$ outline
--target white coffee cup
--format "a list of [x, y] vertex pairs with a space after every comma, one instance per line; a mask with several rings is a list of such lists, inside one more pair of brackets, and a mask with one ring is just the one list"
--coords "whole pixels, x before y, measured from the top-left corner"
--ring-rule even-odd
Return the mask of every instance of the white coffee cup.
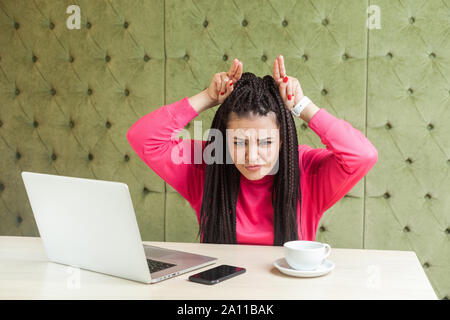
[[331, 248], [328, 244], [314, 241], [293, 240], [295, 241], [289, 241], [284, 243], [285, 253], [285, 258], [290, 267], [297, 270], [314, 270], [328, 257], [331, 252]]

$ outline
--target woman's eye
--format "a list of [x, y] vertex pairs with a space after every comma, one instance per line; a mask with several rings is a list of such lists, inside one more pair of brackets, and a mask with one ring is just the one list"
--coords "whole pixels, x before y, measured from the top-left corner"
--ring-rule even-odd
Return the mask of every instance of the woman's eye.
[[260, 143], [263, 145], [267, 145], [271, 144], [271, 141], [264, 141]]
[[240, 146], [244, 146], [245, 144], [245, 142], [239, 142], [235, 141], [234, 144]]

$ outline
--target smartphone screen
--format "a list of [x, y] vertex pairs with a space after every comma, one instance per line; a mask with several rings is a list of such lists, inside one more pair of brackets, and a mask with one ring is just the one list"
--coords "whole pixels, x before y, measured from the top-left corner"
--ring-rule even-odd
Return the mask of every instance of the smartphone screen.
[[230, 278], [243, 273], [247, 270], [246, 269], [239, 267], [227, 265], [221, 265], [214, 268], [192, 275], [189, 278], [190, 281], [202, 283], [207, 284], [214, 284], [219, 282]]

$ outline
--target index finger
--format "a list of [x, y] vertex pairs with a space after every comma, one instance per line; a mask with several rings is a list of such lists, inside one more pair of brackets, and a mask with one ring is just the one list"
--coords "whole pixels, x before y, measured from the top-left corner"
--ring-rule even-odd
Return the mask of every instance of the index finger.
[[278, 80], [280, 77], [279, 66], [278, 62], [278, 58], [275, 58], [273, 68], [273, 76], [275, 80]]
[[282, 77], [286, 76], [286, 72], [284, 62], [284, 58], [281, 54], [279, 58], [279, 62], [280, 72]]
[[240, 79], [242, 75], [242, 69], [243, 71], [242, 62], [239, 61], [238, 66], [238, 67], [237, 71], [235, 75], [235, 79], [236, 81]]
[[233, 61], [233, 63], [231, 67], [230, 68], [229, 72], [226, 74], [231, 78], [233, 78], [236, 72], [239, 65], [239, 63], [237, 59], [235, 58]]

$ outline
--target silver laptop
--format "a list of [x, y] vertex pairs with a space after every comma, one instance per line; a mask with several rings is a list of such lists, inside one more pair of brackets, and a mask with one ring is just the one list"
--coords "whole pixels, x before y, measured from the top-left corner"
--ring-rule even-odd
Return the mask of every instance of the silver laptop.
[[145, 283], [153, 283], [215, 263], [217, 258], [157, 247], [143, 244], [140, 234], [128, 186], [124, 183], [37, 173], [23, 171], [22, 176], [29, 200], [48, 259], [50, 261]]

